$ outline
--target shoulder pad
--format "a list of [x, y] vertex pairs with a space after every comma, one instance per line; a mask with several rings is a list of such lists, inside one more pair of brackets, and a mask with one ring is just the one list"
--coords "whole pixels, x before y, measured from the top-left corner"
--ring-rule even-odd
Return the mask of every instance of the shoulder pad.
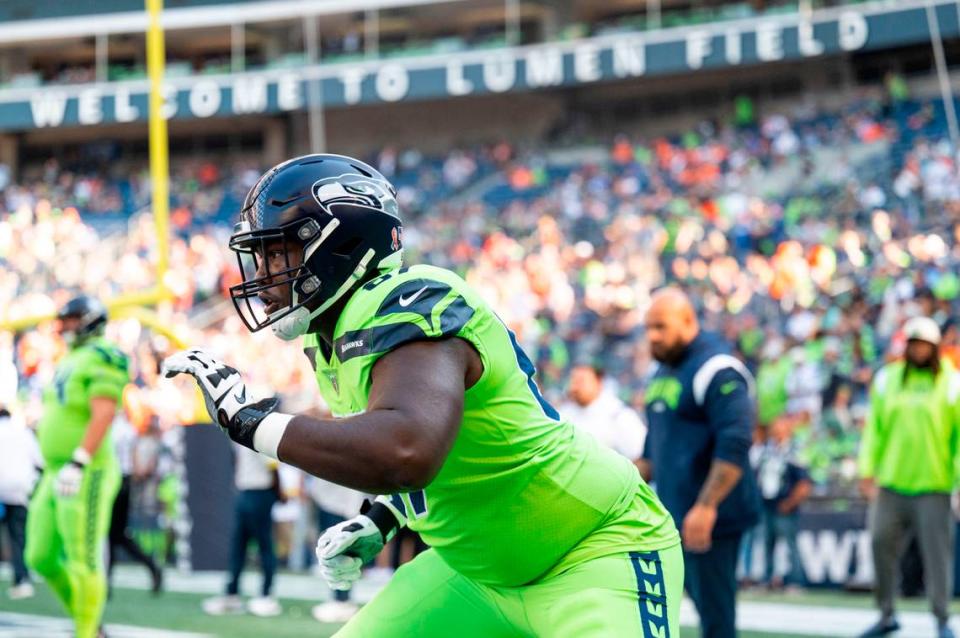
[[462, 293], [464, 284], [454, 273], [430, 266], [416, 266], [409, 269], [401, 269], [384, 274], [361, 287], [347, 305], [337, 327], [334, 348], [337, 357], [342, 361], [359, 356], [384, 352], [409, 341], [440, 338], [458, 333], [474, 315], [475, 309], [468, 304]]
[[129, 366], [129, 360], [126, 354], [121, 351], [117, 346], [105, 341], [93, 341], [87, 345], [97, 358], [105, 364], [119, 369], [126, 372]]

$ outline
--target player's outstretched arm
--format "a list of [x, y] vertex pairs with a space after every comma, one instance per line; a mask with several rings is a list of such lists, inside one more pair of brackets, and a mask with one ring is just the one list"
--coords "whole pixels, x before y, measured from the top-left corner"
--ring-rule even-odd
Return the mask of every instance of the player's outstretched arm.
[[70, 461], [65, 464], [58, 473], [55, 488], [57, 494], [62, 497], [74, 496], [79, 493], [83, 478], [84, 470], [98, 450], [110, 427], [117, 411], [117, 401], [110, 397], [93, 396], [90, 401], [90, 418], [83, 438], [80, 445], [75, 450]]
[[482, 374], [481, 358], [465, 340], [453, 339], [407, 343], [380, 358], [374, 367], [367, 412], [343, 419], [318, 419], [304, 415], [289, 415], [276, 412], [277, 400], [249, 401], [239, 372], [200, 350], [184, 351], [169, 358], [164, 365], [167, 377], [186, 372], [195, 378], [203, 391], [210, 415], [233, 440], [324, 479], [370, 493], [391, 493], [420, 489], [428, 485], [440, 469], [458, 433], [463, 414], [464, 393]]
[[439, 341], [409, 343], [383, 356], [374, 366], [368, 408], [365, 413], [339, 420], [316, 419], [304, 415], [296, 416], [289, 422], [277, 447], [279, 459], [322, 478], [368, 492], [383, 493], [421, 489], [431, 482], [442, 466], [457, 436], [462, 419], [465, 389], [479, 378], [478, 368], [482, 369], [478, 354], [465, 342], [457, 338]]

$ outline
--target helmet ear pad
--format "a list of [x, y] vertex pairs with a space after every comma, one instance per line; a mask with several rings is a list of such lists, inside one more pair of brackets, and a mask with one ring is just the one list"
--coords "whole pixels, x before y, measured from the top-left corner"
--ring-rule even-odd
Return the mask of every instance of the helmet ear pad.
[[[340, 210], [336, 219], [340, 220], [333, 231], [305, 244], [303, 267], [306, 272], [292, 283], [291, 308], [301, 304], [307, 313], [292, 313], [286, 322], [282, 319], [275, 324], [274, 333], [285, 341], [304, 334], [313, 320], [328, 310], [356, 287], [378, 275], [383, 270], [401, 265], [401, 246], [398, 239], [402, 231], [398, 219], [391, 215], [379, 212], [372, 214], [366, 211], [356, 216], [349, 211]], [[293, 321], [298, 325], [294, 330]]]
[[337, 283], [349, 279], [364, 278], [367, 273], [379, 271], [379, 262], [384, 258], [400, 250], [399, 246], [395, 249], [391, 248], [393, 233], [399, 232], [400, 224], [395, 217], [379, 212], [364, 211], [360, 214], [341, 208], [336, 220], [336, 226], [322, 242], [308, 242], [304, 247], [304, 265], [315, 280], [306, 279], [300, 284], [301, 290], [309, 293], [314, 282], [321, 291], [320, 298], [327, 299], [334, 295], [339, 287]]

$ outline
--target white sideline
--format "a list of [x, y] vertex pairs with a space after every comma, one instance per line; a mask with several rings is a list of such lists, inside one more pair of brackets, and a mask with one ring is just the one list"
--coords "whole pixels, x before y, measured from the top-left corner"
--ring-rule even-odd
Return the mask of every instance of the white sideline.
[[[753, 601], [741, 601], [738, 606], [738, 627], [743, 630], [840, 638], [854, 637], [878, 619], [877, 612], [870, 608], [836, 607]], [[319, 577], [306, 574], [284, 574], [279, 574], [275, 582], [275, 595], [282, 599], [320, 601], [329, 599], [330, 591]], [[171, 569], [166, 574], [165, 583], [168, 590], [185, 593], [216, 595], [222, 593], [226, 578], [225, 572], [204, 572], [183, 574]], [[934, 638], [934, 619], [928, 612], [899, 612], [898, 618], [902, 627], [896, 638]], [[142, 567], [118, 564], [114, 574], [114, 585], [123, 588], [145, 590], [150, 586], [148, 575]], [[365, 578], [356, 587], [355, 600], [362, 603], [370, 600], [385, 583]], [[251, 594], [259, 590], [260, 578], [256, 570], [247, 570], [241, 581], [241, 593]], [[681, 610], [681, 625], [689, 627], [697, 627], [697, 616], [691, 601], [684, 599]], [[7, 577], [8, 565], [1, 565], [0, 578]], [[0, 638], [7, 638], [13, 634], [4, 633], [0, 626]], [[136, 638], [152, 638], [157, 635], [140, 634]]]
[[[74, 635], [72, 622], [62, 617], [54, 617], [8, 612], [0, 612], [0, 638], [35, 638], [39, 636], [46, 638], [70, 638]], [[175, 631], [164, 629], [155, 629], [115, 624], [107, 624], [106, 629], [111, 638], [210, 638], [208, 635]]]
[[[738, 629], [774, 633], [796, 634], [836, 638], [854, 637], [878, 620], [878, 612], [872, 609], [834, 607], [743, 601], [738, 604], [737, 617]], [[898, 612], [901, 630], [895, 634], [896, 638], [934, 638], [936, 634], [934, 617], [928, 612]], [[684, 599], [681, 611], [681, 625], [691, 627], [696, 626], [698, 618], [691, 601]]]

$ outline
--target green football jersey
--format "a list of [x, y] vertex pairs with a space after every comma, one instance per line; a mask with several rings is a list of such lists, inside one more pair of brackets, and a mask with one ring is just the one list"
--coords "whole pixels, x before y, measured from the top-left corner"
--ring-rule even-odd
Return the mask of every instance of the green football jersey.
[[533, 379], [534, 369], [513, 335], [475, 291], [453, 272], [428, 265], [389, 271], [361, 287], [351, 296], [337, 323], [332, 351], [314, 335], [305, 336], [304, 348], [315, 368], [320, 391], [336, 417], [346, 417], [367, 409], [372, 367], [380, 356], [410, 341], [458, 337], [470, 343], [482, 359], [483, 375], [466, 393], [461, 430], [439, 474], [425, 490], [392, 496], [389, 501], [407, 517], [408, 524], [455, 570], [486, 585], [516, 586], [534, 581], [570, 555], [580, 560], [618, 552], [663, 549], [679, 542], [676, 530], [665, 509], [630, 462], [563, 419], [542, 397]]
[[[90, 420], [90, 400], [95, 397], [111, 398], [120, 403], [123, 390], [129, 379], [127, 357], [114, 345], [102, 338], [94, 338], [71, 350], [58, 364], [53, 383], [46, 388], [43, 395], [43, 415], [37, 427], [37, 433], [42, 455], [48, 469], [58, 467], [69, 461], [74, 451], [81, 443]], [[115, 459], [112, 442], [108, 433], [90, 463], [95, 464], [107, 463]]]

